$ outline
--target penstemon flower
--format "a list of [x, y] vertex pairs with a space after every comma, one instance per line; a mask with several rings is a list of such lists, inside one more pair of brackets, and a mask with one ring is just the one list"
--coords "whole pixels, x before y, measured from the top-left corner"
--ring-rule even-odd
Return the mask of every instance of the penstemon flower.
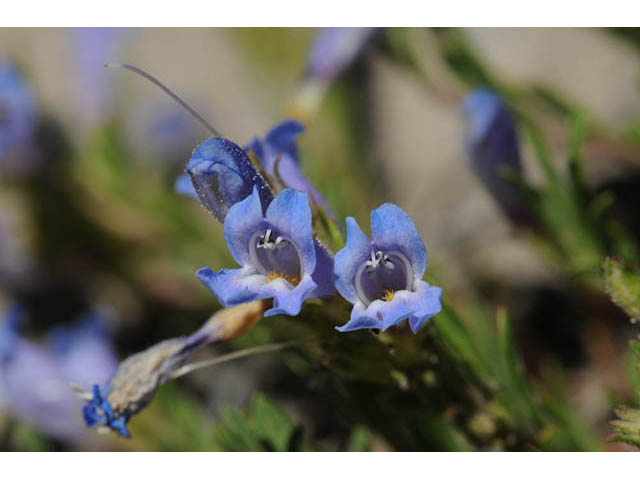
[[511, 113], [500, 97], [490, 90], [482, 88], [470, 92], [464, 100], [462, 108], [465, 121], [465, 145], [470, 165], [473, 171], [481, 180], [503, 210], [512, 220], [518, 223], [526, 221], [530, 216], [529, 207], [519, 190], [505, 176], [507, 169], [518, 175], [522, 172], [519, 147], [515, 123]]
[[308, 54], [304, 73], [296, 100], [296, 109], [303, 115], [316, 110], [325, 92], [335, 79], [354, 63], [373, 36], [376, 30], [375, 28], [361, 27], [333, 27], [329, 28], [322, 28], [314, 38]]
[[422, 279], [426, 269], [427, 255], [425, 247], [410, 217], [400, 208], [392, 204], [385, 204], [371, 212], [372, 241], [362, 231], [353, 217], [347, 218], [347, 245], [335, 255], [334, 277], [337, 289], [342, 296], [354, 305], [349, 322], [337, 329], [342, 332], [360, 329], [386, 329], [407, 319], [414, 334], [430, 318], [441, 310], [441, 288], [430, 285]]
[[310, 208], [306, 194], [290, 189], [283, 189], [268, 206], [265, 213], [257, 187], [254, 187], [253, 194], [231, 207], [224, 223], [224, 236], [232, 256], [241, 265], [240, 269], [223, 269], [216, 273], [207, 267], [198, 270], [198, 277], [215, 294], [222, 305], [227, 307], [259, 299], [274, 298], [274, 305], [264, 316], [280, 314], [297, 315], [306, 299], [330, 294], [334, 291], [331, 279], [331, 257], [313, 237]]
[[331, 27], [321, 29], [314, 39], [308, 56], [305, 75], [310, 77], [319, 78], [329, 82], [351, 64], [374, 34], [376, 29], [367, 27]]
[[[196, 147], [187, 166], [187, 173], [191, 178], [193, 187], [203, 205], [209, 210], [218, 221], [223, 222], [230, 208], [235, 204], [248, 197], [255, 187], [265, 210], [273, 198], [272, 190], [252, 164], [246, 152], [233, 142], [221, 137], [213, 137], [206, 140]], [[184, 179], [179, 179], [177, 186], [188, 192]]]
[[85, 387], [97, 380], [102, 382], [112, 373], [118, 363], [100, 318], [94, 314], [86, 316], [70, 327], [58, 327], [49, 332], [47, 344], [34, 343], [20, 334], [21, 312], [15, 308], [8, 312], [0, 323], [0, 404], [5, 403], [12, 414], [57, 439], [76, 442], [84, 440], [86, 430], [81, 423], [77, 413], [78, 403], [69, 385], [74, 384]]
[[273, 127], [267, 134], [263, 140], [257, 138], [244, 149], [253, 151], [268, 177], [281, 179], [285, 187], [291, 188], [298, 191], [308, 193], [313, 201], [333, 217], [329, 207], [322, 195], [304, 174], [300, 167], [296, 142], [297, 137], [305, 130], [304, 124], [293, 120], [285, 120]]
[[83, 128], [92, 127], [108, 122], [114, 114], [113, 88], [109, 76], [105, 75], [104, 68], [105, 61], [122, 53], [129, 37], [133, 36], [134, 30], [125, 28], [82, 27], [67, 30], [75, 74], [71, 76], [73, 83], [73, 91], [77, 99], [73, 104], [79, 125]]

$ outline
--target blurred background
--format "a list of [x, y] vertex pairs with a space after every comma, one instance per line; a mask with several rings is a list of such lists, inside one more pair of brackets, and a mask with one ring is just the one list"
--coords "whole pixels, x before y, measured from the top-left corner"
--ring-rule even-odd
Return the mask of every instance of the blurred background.
[[[633, 448], [608, 440], [616, 404], [638, 405], [640, 378], [628, 343], [638, 332], [629, 316], [611, 300], [599, 276], [606, 255], [634, 264], [640, 228], [640, 38], [639, 30], [567, 29], [355, 29], [349, 32], [308, 29], [11, 29], [0, 29], [0, 446], [2, 450], [616, 450]], [[469, 339], [489, 355], [500, 328], [482, 333], [472, 327], [503, 308], [509, 314], [520, 377], [484, 374], [464, 353], [450, 354], [436, 326], [410, 344], [416, 357], [393, 366], [393, 387], [352, 365], [368, 363], [380, 344], [396, 360], [400, 339], [390, 346], [365, 331], [346, 335], [320, 353], [299, 351], [250, 357], [202, 370], [161, 388], [151, 406], [131, 422], [132, 440], [100, 435], [82, 425], [81, 405], [68, 385], [104, 384], [119, 361], [166, 338], [192, 333], [220, 305], [194, 274], [200, 266], [233, 267], [220, 226], [197, 201], [173, 191], [194, 147], [210, 135], [195, 119], [152, 84], [123, 70], [103, 68], [109, 62], [131, 63], [158, 77], [228, 138], [241, 145], [266, 134], [278, 121], [292, 117], [306, 124], [299, 141], [302, 168], [327, 199], [342, 226], [347, 215], [368, 226], [369, 211], [387, 200], [401, 206], [414, 219], [429, 252], [428, 280], [443, 287], [445, 300], [470, 326]], [[536, 138], [544, 138], [552, 168], [564, 173], [578, 130], [585, 201], [579, 215], [602, 209], [625, 233], [615, 233], [563, 217], [562, 193], [551, 197], [544, 212], [560, 212], [553, 228], [540, 228], [510, 218], [482, 181], [466, 148], [469, 125], [462, 107], [464, 97], [476, 87], [491, 87], [511, 108], [519, 126], [522, 177], [541, 190], [549, 179]], [[210, 347], [203, 357], [305, 333], [302, 319], [269, 318], [230, 345]], [[584, 242], [567, 246], [563, 236], [574, 227]], [[517, 402], [534, 406], [517, 414], [508, 410]], [[580, 264], [594, 250], [595, 261]]]

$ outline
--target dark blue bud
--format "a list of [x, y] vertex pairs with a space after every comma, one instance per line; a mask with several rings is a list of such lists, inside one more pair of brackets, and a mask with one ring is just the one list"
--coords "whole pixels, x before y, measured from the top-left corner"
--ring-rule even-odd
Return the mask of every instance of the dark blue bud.
[[219, 137], [214, 137], [203, 142], [196, 147], [187, 166], [187, 172], [190, 176], [199, 199], [218, 221], [223, 222], [231, 206], [245, 199], [252, 193], [254, 185], [257, 189], [264, 209], [272, 202], [273, 196], [271, 189], [253, 165], [246, 152], [236, 144], [226, 139]]
[[522, 194], [514, 184], [505, 177], [507, 170], [520, 175], [522, 171], [518, 138], [513, 115], [498, 95], [487, 89], [477, 89], [468, 94], [463, 101], [462, 107], [465, 123], [465, 147], [469, 163], [472, 169], [508, 216], [515, 221], [521, 221], [529, 216], [529, 209]]

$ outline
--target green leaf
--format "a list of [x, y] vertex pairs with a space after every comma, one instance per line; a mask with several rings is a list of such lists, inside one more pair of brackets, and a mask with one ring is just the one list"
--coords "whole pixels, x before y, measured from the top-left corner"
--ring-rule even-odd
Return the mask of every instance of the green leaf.
[[604, 280], [607, 291], [615, 303], [627, 313], [634, 322], [640, 319], [640, 271], [637, 269], [611, 258], [607, 258], [603, 264]]
[[496, 90], [501, 90], [499, 83], [492, 75], [477, 54], [473, 49], [467, 39], [464, 30], [455, 28], [438, 28], [434, 30], [438, 44], [445, 61], [451, 69], [460, 79], [471, 87], [478, 86], [489, 86]]
[[247, 412], [244, 413], [233, 407], [227, 406], [223, 409], [222, 422], [216, 426], [216, 437], [223, 450], [232, 451], [299, 451], [304, 449], [303, 440], [303, 430], [300, 425], [296, 426], [280, 408], [261, 394], [255, 394], [252, 398]]
[[371, 444], [370, 433], [368, 429], [361, 425], [357, 425], [353, 430], [350, 437], [349, 444], [349, 450], [355, 452], [367, 452], [371, 451]]
[[569, 145], [568, 160], [571, 185], [578, 204], [582, 205], [586, 201], [587, 195], [587, 187], [584, 174], [581, 150], [588, 132], [585, 116], [578, 112], [573, 114], [571, 124], [571, 129], [569, 141]]
[[610, 422], [611, 425], [617, 433], [612, 435], [609, 440], [613, 442], [624, 442], [640, 448], [640, 410], [623, 406], [619, 406], [614, 409], [614, 413], [619, 418]]
[[541, 169], [544, 173], [549, 184], [550, 185], [557, 185], [559, 182], [559, 176], [551, 160], [551, 157], [548, 146], [541, 133], [536, 127], [529, 123], [524, 125], [525, 134], [531, 143], [534, 149], [536, 159]]
[[449, 451], [462, 452], [476, 450], [473, 446], [467, 439], [461, 431], [442, 418], [435, 417], [422, 422], [422, 428], [423, 434], [433, 440], [436, 440], [436, 443], [441, 446], [444, 451]]

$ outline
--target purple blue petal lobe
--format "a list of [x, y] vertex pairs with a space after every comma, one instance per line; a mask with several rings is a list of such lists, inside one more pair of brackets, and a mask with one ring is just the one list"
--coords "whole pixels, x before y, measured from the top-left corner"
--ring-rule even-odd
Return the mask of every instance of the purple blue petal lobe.
[[334, 267], [335, 271], [334, 275], [336, 288], [343, 297], [354, 304], [358, 299], [358, 295], [355, 286], [355, 276], [358, 269], [363, 262], [369, 257], [370, 241], [367, 236], [363, 233], [353, 216], [346, 219], [346, 234], [347, 232], [346, 246], [336, 254]]
[[306, 272], [313, 272], [316, 263], [315, 254], [315, 249], [313, 241], [312, 220], [308, 199], [306, 194], [289, 189], [285, 189], [276, 197], [267, 210], [266, 219], [269, 224], [277, 227], [280, 232], [287, 237], [295, 247], [303, 262], [302, 266]]
[[302, 171], [298, 155], [297, 138], [306, 129], [300, 122], [293, 120], [284, 120], [272, 128], [263, 140], [257, 138], [245, 148], [253, 151], [266, 174], [283, 182], [285, 187], [309, 194], [313, 201], [335, 219], [335, 215], [331, 211], [326, 201], [322, 195]]
[[305, 128], [303, 124], [294, 120], [285, 120], [272, 128], [265, 138], [265, 142], [275, 151], [281, 154], [286, 154], [291, 155], [294, 160], [298, 163], [297, 143], [296, 145], [297, 137], [304, 132]]
[[401, 209], [395, 205], [391, 204], [385, 204], [371, 212], [371, 229], [373, 242], [378, 246], [387, 250], [397, 250], [403, 253], [410, 260], [413, 272], [417, 279], [422, 278], [426, 269], [427, 261], [427, 256], [426, 249], [412, 219]]
[[250, 252], [248, 247], [251, 240], [258, 230], [262, 229], [265, 223], [261, 201], [256, 187], [252, 194], [243, 200], [235, 204], [229, 211], [224, 223], [224, 237], [231, 254], [238, 264], [243, 265], [250, 263], [251, 259]]
[[200, 198], [199, 197], [196, 191], [191, 178], [188, 174], [181, 174], [176, 180], [174, 184], [174, 190], [178, 193], [182, 195], [196, 199]]

